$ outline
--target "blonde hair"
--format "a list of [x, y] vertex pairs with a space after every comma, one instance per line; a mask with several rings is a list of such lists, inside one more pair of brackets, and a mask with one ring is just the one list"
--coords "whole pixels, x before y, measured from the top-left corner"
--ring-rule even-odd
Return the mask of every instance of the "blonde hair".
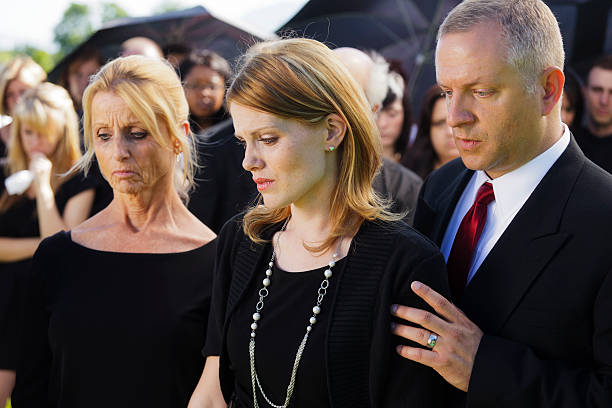
[[508, 63], [514, 67], [523, 77], [526, 89], [531, 93], [535, 92], [539, 76], [550, 66], [555, 66], [562, 70], [564, 63], [564, 55], [563, 42], [558, 23], [554, 15], [547, 5], [542, 0], [465, 0], [451, 11], [440, 26], [437, 37], [438, 41], [446, 34], [471, 30], [475, 25], [491, 22], [498, 24], [505, 43]]
[[42, 67], [41, 67], [28, 56], [20, 56], [9, 62], [0, 72], [0, 114], [5, 115], [10, 114], [6, 105], [6, 90], [10, 82], [16, 79], [24, 83], [30, 87], [33, 87], [46, 80], [46, 74]]
[[[180, 80], [171, 65], [166, 60], [138, 55], [118, 58], [104, 65], [93, 78], [83, 95], [83, 120], [85, 153], [78, 165], [87, 173], [94, 156], [92, 124], [92, 102], [95, 95], [100, 92], [111, 92], [123, 99], [133, 113], [137, 117], [159, 145], [174, 151], [174, 140], [179, 143], [183, 156], [184, 169], [177, 160], [174, 173], [174, 183], [176, 190], [184, 201], [188, 201], [188, 194], [194, 183], [194, 170], [196, 162], [191, 134], [187, 135], [182, 125], [188, 121], [189, 109]], [[163, 138], [161, 128], [162, 123], [167, 128], [170, 138]]]
[[[330, 214], [331, 226], [330, 234], [321, 245], [315, 247], [303, 246], [314, 252], [321, 252], [331, 247], [339, 237], [354, 235], [364, 220], [395, 220], [401, 217], [387, 211], [386, 204], [372, 189], [372, 181], [381, 163], [382, 148], [380, 138], [369, 104], [355, 80], [330, 49], [321, 43], [311, 39], [295, 38], [260, 43], [252, 47], [243, 57], [236, 75], [227, 93], [228, 106], [235, 103], [257, 110], [313, 125], [322, 123], [328, 115], [333, 113], [339, 115], [348, 126], [343, 141], [337, 149], [338, 159], [338, 180], [332, 193]], [[266, 226], [285, 220], [290, 216], [290, 207], [271, 209], [257, 204], [245, 214], [243, 226], [244, 232], [253, 242], [264, 242], [260, 235]]]
[[[7, 166], [9, 174], [28, 169], [29, 165], [28, 159], [22, 143], [21, 132], [24, 125], [32, 127], [40, 134], [49, 139], [55, 138], [57, 141], [56, 148], [49, 159], [52, 163], [53, 174], [50, 185], [55, 192], [67, 178], [63, 176], [78, 160], [81, 156], [79, 142], [78, 119], [68, 92], [62, 87], [49, 83], [42, 83], [26, 92], [14, 109], [11, 130], [11, 139], [9, 145]], [[7, 199], [5, 195], [0, 202], [0, 208], [4, 210], [11, 206], [13, 201]]]

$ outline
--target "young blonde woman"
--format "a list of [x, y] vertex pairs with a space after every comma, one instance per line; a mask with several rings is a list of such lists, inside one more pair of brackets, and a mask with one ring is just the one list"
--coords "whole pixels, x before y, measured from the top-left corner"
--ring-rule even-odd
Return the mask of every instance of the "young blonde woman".
[[445, 395], [441, 379], [429, 370], [406, 362], [396, 354], [391, 332], [390, 306], [401, 301], [423, 305], [409, 288], [412, 280], [422, 279], [447, 294], [448, 290], [443, 260], [436, 247], [389, 212], [370, 187], [381, 160], [381, 143], [369, 106], [356, 82], [326, 46], [309, 39], [288, 39], [259, 44], [250, 49], [228, 91], [227, 101], [238, 138], [245, 144], [244, 168], [251, 172], [262, 199], [258, 205], [224, 225], [219, 237], [212, 309], [205, 352], [207, 363], [189, 407], [223, 407], [231, 401], [232, 407], [352, 407], [443, 406]]
[[[17, 360], [17, 307], [21, 297], [18, 283], [29, 267], [33, 254], [41, 240], [63, 229], [70, 229], [88, 217], [94, 197], [93, 186], [79, 174], [63, 177], [81, 156], [79, 145], [78, 120], [68, 93], [61, 87], [48, 83], [43, 83], [27, 91], [16, 106], [12, 109], [13, 121], [11, 129], [12, 134], [8, 156], [7, 174], [11, 175], [24, 170], [31, 172], [33, 179], [28, 188], [21, 194], [10, 195], [6, 190], [0, 196], [0, 300], [0, 364], [8, 378], [13, 378]], [[8, 383], [0, 380], [4, 384], [8, 384], [0, 397], [4, 399], [12, 386], [12, 380]]]
[[79, 225], [58, 233], [42, 242], [34, 257], [28, 280], [28, 301], [24, 309], [23, 351], [14, 396], [15, 407], [109, 408], [158, 407], [185, 407], [205, 364], [200, 352], [204, 344], [212, 284], [212, 269], [215, 251], [215, 234], [187, 210], [184, 201], [193, 182], [193, 154], [188, 122], [188, 106], [179, 80], [170, 64], [160, 59], [134, 55], [108, 62], [92, 80], [83, 97], [85, 143], [87, 150], [80, 164], [86, 170], [95, 156], [101, 172], [113, 189], [113, 201], [99, 213]]
[[[0, 72], [0, 115], [10, 116], [13, 109], [17, 104], [22, 95], [29, 89], [37, 85], [46, 79], [46, 74], [42, 68], [29, 57], [25, 56], [20, 56], [7, 63]], [[0, 129], [0, 166], [6, 166], [6, 158], [11, 131], [11, 125], [9, 124]], [[0, 181], [3, 181], [5, 176], [4, 172], [0, 168]]]

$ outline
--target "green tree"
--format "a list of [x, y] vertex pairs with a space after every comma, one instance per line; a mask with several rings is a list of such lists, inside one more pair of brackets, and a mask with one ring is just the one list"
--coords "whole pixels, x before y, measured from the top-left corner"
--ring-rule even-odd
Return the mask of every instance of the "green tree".
[[65, 11], [61, 20], [56, 26], [54, 30], [54, 40], [60, 48], [59, 55], [63, 56], [68, 54], [91, 34], [93, 30], [92, 26], [89, 6], [83, 4], [71, 3], [67, 10]]
[[128, 13], [122, 8], [118, 5], [114, 3], [102, 3], [102, 24], [119, 18], [129, 17]]
[[163, 14], [168, 12], [181, 10], [185, 8], [181, 3], [180, 1], [169, 0], [165, 0], [157, 6], [152, 12], [152, 16], [153, 15]]
[[15, 50], [17, 54], [24, 54], [29, 56], [37, 63], [47, 72], [51, 70], [55, 64], [54, 56], [41, 49], [29, 45], [25, 45], [16, 48]]

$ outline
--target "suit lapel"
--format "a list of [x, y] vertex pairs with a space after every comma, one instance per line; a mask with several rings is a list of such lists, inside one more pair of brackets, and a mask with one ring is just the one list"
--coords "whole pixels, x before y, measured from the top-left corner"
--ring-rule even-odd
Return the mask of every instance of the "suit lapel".
[[476, 274], [466, 288], [460, 307], [477, 325], [487, 332], [494, 333], [499, 331], [532, 283], [570, 236], [558, 230], [565, 206], [585, 159], [572, 138], [569, 146], [545, 176], [497, 242], [478, 270]]
[[424, 203], [433, 214], [434, 223], [431, 230], [430, 238], [440, 247], [444, 234], [454, 211], [454, 209], [466, 186], [474, 173], [475, 172], [464, 167], [459, 176], [454, 178], [442, 192], [435, 206], [429, 206], [425, 201]]

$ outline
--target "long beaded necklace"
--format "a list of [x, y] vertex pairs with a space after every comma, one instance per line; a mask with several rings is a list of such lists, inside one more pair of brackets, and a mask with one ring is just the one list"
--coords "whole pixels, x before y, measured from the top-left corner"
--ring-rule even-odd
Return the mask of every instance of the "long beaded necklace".
[[[313, 313], [309, 320], [309, 324], [306, 328], [305, 334], [298, 348], [294, 362], [284, 404], [280, 405], [272, 402], [265, 393], [261, 384], [255, 368], [255, 343], [256, 331], [258, 327], [258, 322], [261, 318], [261, 312], [264, 306], [264, 299], [268, 296], [275, 256], [275, 250], [273, 245], [272, 255], [265, 273], [266, 275], [262, 282], [263, 286], [259, 291], [259, 300], [256, 306], [256, 310], [253, 316], [253, 322], [251, 325], [251, 338], [249, 344], [250, 367], [251, 375], [254, 407], [259, 408], [257, 396], [257, 388], [267, 403], [274, 408], [287, 408], [292, 396], [294, 389], [296, 376], [301, 358], [308, 339], [314, 325], [317, 321], [317, 316], [321, 311], [321, 305], [329, 286], [329, 280], [332, 276], [332, 269], [335, 265], [342, 239], [340, 238], [337, 250], [332, 254], [332, 258], [324, 272], [324, 278], [317, 292], [317, 300], [315, 305], [312, 310]], [[288, 220], [287, 218], [280, 232], [285, 230]]]

